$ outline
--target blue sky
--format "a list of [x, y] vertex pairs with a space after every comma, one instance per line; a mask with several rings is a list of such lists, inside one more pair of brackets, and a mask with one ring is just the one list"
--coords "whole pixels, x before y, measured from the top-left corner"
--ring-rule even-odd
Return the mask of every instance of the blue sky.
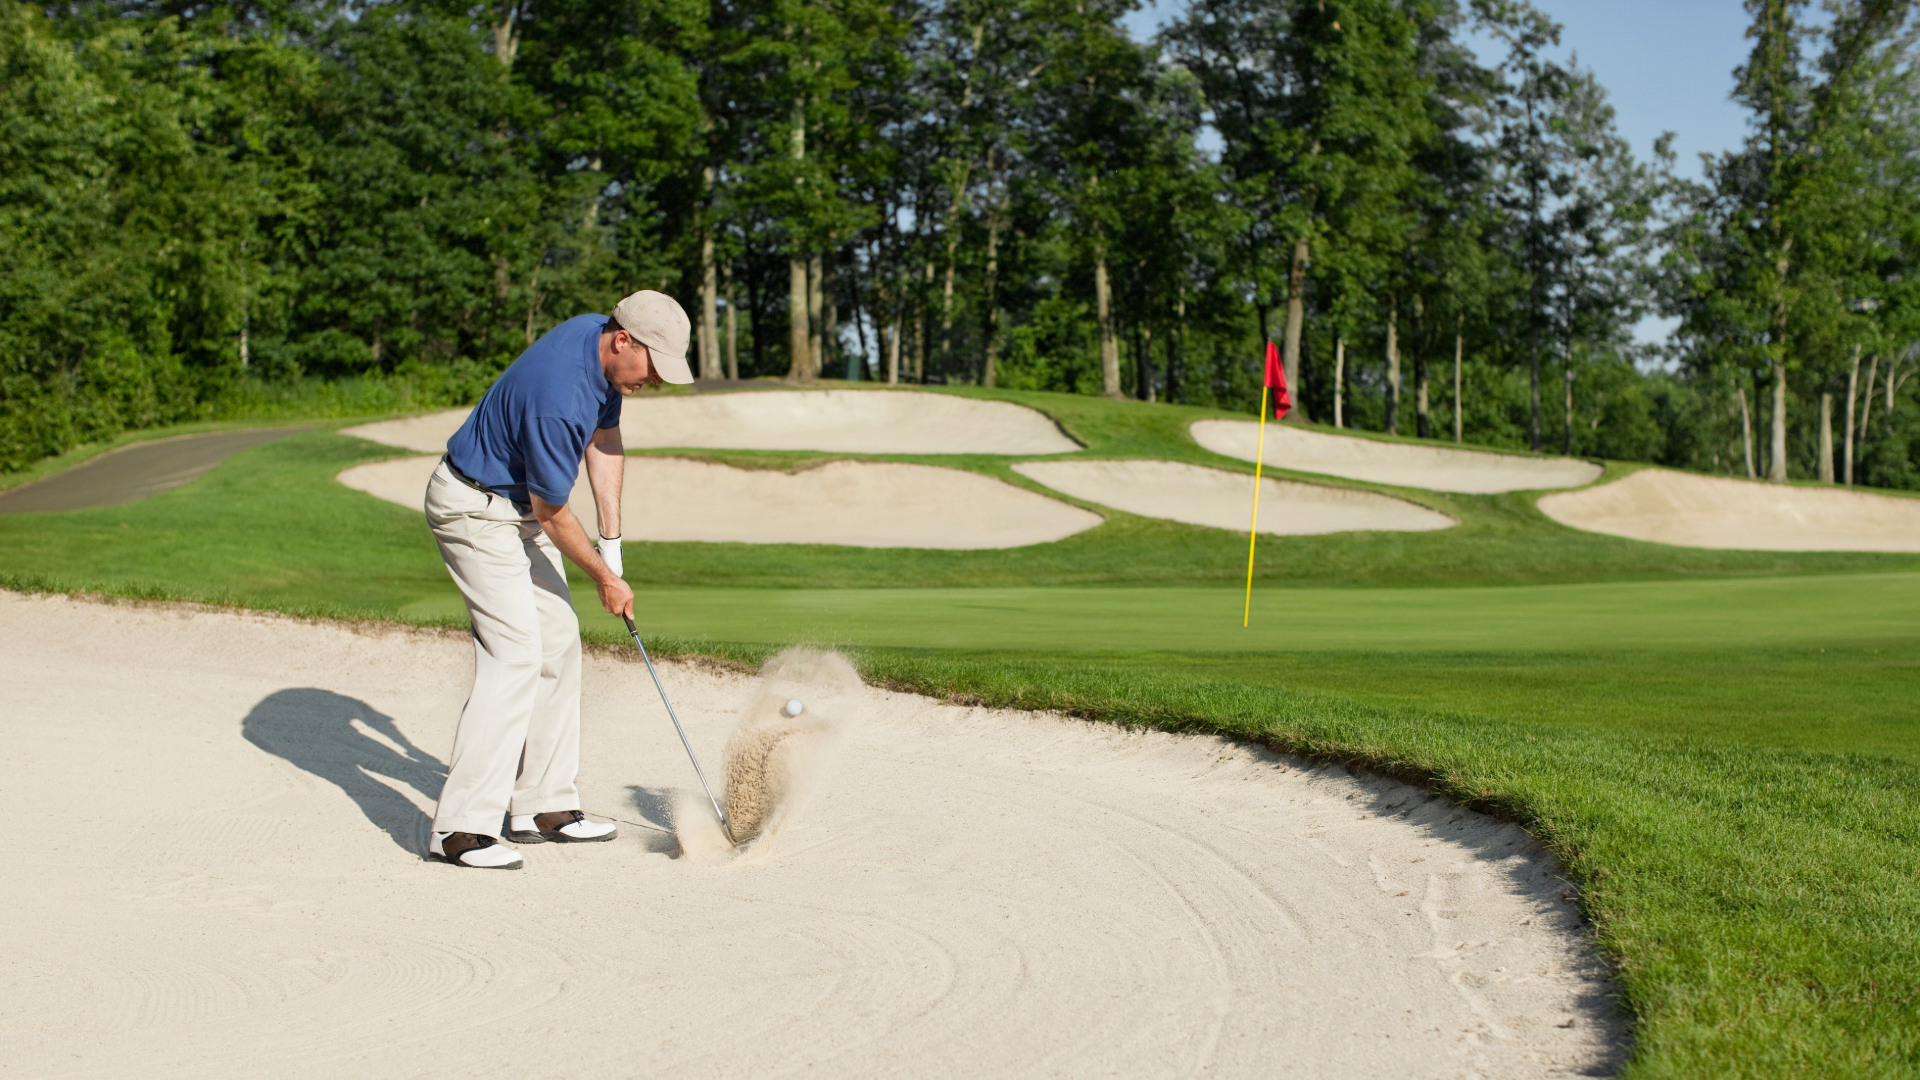
[[[1736, 147], [1746, 134], [1746, 112], [1729, 100], [1734, 68], [1743, 62], [1751, 45], [1744, 36], [1750, 20], [1739, 0], [1534, 0], [1535, 6], [1563, 25], [1561, 57], [1576, 56], [1581, 66], [1593, 68], [1615, 107], [1617, 127], [1639, 156], [1650, 161], [1654, 142], [1665, 130], [1674, 132], [1679, 171], [1696, 179], [1701, 175], [1699, 153], [1715, 154]], [[1147, 38], [1165, 21], [1178, 17], [1186, 5], [1178, 0], [1163, 0], [1133, 13], [1127, 24], [1136, 37]], [[1636, 339], [1653, 342], [1664, 340], [1673, 322], [1650, 318], [1635, 328]], [[1477, 40], [1472, 43], [1489, 66], [1499, 60], [1498, 43]]]

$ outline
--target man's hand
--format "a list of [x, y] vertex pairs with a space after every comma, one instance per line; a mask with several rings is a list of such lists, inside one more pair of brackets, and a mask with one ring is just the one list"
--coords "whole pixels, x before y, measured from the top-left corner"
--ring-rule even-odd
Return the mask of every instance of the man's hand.
[[617, 576], [612, 576], [607, 580], [596, 583], [602, 605], [608, 613], [630, 619], [633, 617], [634, 594], [629, 586]]
[[611, 614], [632, 618], [633, 591], [594, 549], [578, 519], [566, 505], [549, 503], [536, 494], [529, 493], [534, 516], [562, 554], [573, 562], [595, 582], [603, 607]]

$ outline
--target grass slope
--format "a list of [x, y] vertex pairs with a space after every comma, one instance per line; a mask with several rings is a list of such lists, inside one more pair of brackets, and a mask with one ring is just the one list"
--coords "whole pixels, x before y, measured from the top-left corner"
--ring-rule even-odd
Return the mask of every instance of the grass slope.
[[[1236, 632], [1244, 537], [1122, 516], [1069, 542], [1009, 552], [933, 553], [736, 545], [629, 545], [629, 573], [652, 584], [640, 599], [664, 650], [753, 658], [796, 636], [847, 642], [869, 678], [946, 696], [1226, 735], [1396, 774], [1523, 822], [1563, 856], [1605, 948], [1620, 960], [1625, 998], [1637, 1021], [1631, 1077], [1900, 1076], [1920, 1071], [1920, 773], [1912, 705], [1920, 685], [1920, 585], [1914, 557], [1699, 552], [1579, 534], [1544, 519], [1525, 496], [1413, 496], [1459, 517], [1461, 528], [1407, 537], [1338, 536], [1266, 543], [1253, 631]], [[0, 518], [0, 584], [223, 602], [306, 613], [445, 621], [460, 615], [418, 514], [339, 487], [338, 470], [394, 451], [317, 430], [239, 455], [194, 484], [129, 507]], [[1184, 441], [1191, 410], [1040, 395], [979, 394], [1044, 405], [1095, 454], [1157, 456], [1248, 471]], [[789, 467], [807, 455], [761, 455], [749, 463]], [[1005, 474], [998, 459], [967, 459], [963, 466]]]

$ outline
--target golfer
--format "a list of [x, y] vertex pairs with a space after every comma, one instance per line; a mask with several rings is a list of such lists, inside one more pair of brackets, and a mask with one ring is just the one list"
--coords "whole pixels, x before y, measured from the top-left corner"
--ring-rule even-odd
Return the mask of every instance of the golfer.
[[[516, 843], [606, 841], [616, 836], [617, 826], [584, 817], [575, 783], [578, 768], [581, 652], [578, 620], [572, 608], [560, 556], [564, 555], [593, 580], [607, 612], [632, 617], [633, 593], [623, 580], [619, 530], [624, 453], [619, 427], [622, 397], [652, 384], [692, 382], [686, 356], [690, 320], [677, 302], [660, 292], [640, 291], [620, 301], [610, 317], [581, 314], [557, 326], [519, 356], [496, 381], [452, 438], [426, 489], [425, 513], [443, 558], [467, 604], [475, 646], [475, 679], [456, 732], [448, 776], [436, 812], [428, 858], [471, 868], [520, 869], [520, 853], [499, 843], [502, 832]], [[583, 457], [602, 533], [596, 548], [568, 503]]]

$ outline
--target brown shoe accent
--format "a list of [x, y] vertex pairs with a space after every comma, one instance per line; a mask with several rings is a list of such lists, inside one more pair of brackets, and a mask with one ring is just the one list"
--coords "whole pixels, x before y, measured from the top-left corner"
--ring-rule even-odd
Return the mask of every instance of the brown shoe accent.
[[499, 843], [494, 837], [462, 832], [455, 832], [447, 835], [441, 843], [444, 854], [434, 854], [430, 848], [425, 857], [427, 861], [437, 861], [467, 868], [490, 869], [518, 869], [521, 864], [517, 862], [506, 866], [495, 867], [479, 866], [462, 861], [462, 856], [469, 852], [493, 846]]
[[584, 819], [584, 814], [578, 810], [538, 813], [533, 819], [537, 831], [544, 833], [555, 832], [568, 825]]
[[493, 842], [492, 838], [464, 832], [456, 832], [448, 835], [442, 842], [442, 847], [447, 860], [457, 862], [465, 852], [490, 846]]
[[610, 841], [619, 834], [616, 828], [605, 835], [583, 839], [568, 835], [560, 830], [575, 822], [587, 820], [580, 810], [569, 810], [539, 813], [533, 816], [534, 830], [510, 831], [506, 838], [517, 844], [532, 844], [548, 842], [573, 843]]

